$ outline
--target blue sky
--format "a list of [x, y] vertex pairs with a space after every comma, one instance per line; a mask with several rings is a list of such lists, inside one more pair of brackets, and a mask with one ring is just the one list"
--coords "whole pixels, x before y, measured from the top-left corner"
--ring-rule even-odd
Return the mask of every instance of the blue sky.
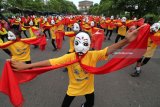
[[[78, 2], [80, 1], [84, 1], [82, 0], [69, 0], [67, 1], [72, 1], [77, 7], [78, 9]], [[93, 1], [95, 3], [99, 3], [101, 1], [99, 0], [87, 0], [89, 1]]]

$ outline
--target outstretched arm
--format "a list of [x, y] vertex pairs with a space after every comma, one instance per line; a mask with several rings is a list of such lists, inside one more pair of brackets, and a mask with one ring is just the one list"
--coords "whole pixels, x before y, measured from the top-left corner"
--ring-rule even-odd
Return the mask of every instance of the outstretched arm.
[[29, 64], [25, 64], [24, 62], [19, 61], [11, 60], [11, 65], [14, 71], [16, 71], [28, 69], [32, 68], [41, 67], [51, 66], [50, 62], [48, 61], [50, 60], [46, 60], [34, 63]]
[[117, 50], [124, 46], [130, 42], [131, 42], [136, 39], [138, 32], [142, 27], [146, 26], [146, 24], [143, 25], [136, 29], [136, 28], [137, 27], [133, 26], [128, 30], [126, 34], [125, 39], [122, 40], [117, 43], [114, 44], [108, 47], [108, 50], [106, 54], [107, 55], [111, 54]]

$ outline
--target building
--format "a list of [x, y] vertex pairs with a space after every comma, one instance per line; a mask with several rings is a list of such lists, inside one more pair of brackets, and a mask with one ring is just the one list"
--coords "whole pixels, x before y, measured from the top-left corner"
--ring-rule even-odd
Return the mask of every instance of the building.
[[92, 1], [84, 0], [82, 1], [80, 1], [78, 6], [80, 11], [84, 14], [88, 14], [86, 13], [87, 11], [90, 7], [91, 5], [92, 7], [93, 3]]

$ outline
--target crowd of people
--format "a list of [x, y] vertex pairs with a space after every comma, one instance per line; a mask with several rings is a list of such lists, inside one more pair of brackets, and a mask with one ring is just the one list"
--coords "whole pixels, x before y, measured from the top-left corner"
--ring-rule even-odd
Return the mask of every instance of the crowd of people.
[[[14, 72], [19, 72], [22, 70], [30, 69], [40, 67], [44, 67], [62, 65], [71, 62], [78, 59], [82, 61], [74, 63], [67, 65], [65, 71], [69, 72], [68, 73], [70, 82], [68, 88], [66, 95], [62, 104], [62, 107], [69, 107], [74, 98], [78, 96], [84, 95], [87, 101], [80, 106], [82, 107], [93, 107], [94, 103], [94, 74], [86, 72], [82, 67], [83, 63], [84, 64], [91, 67], [96, 67], [96, 63], [101, 60], [105, 60], [110, 54], [114, 54], [118, 49], [122, 49], [126, 45], [134, 41], [139, 33], [147, 24], [145, 24], [145, 19], [141, 18], [139, 19], [135, 18], [131, 19], [127, 19], [126, 17], [118, 18], [114, 18], [114, 16], [108, 17], [101, 16], [81, 15], [68, 15], [64, 16], [60, 15], [54, 16], [40, 16], [32, 15], [27, 17], [21, 16], [12, 16], [12, 18], [4, 19], [0, 19], [0, 48], [10, 56], [11, 58], [10, 62]], [[63, 41], [65, 37], [69, 37], [69, 44], [68, 44], [70, 48], [67, 53], [63, 56], [34, 63], [31, 63], [30, 52], [30, 45], [34, 45], [34, 48], [40, 47], [41, 48], [46, 45], [46, 41], [53, 45], [53, 51], [57, 51], [62, 48]], [[140, 76], [141, 70], [141, 66], [145, 65], [150, 60], [154, 53], [158, 45], [160, 44], [159, 40], [154, 38], [159, 38], [160, 32], [160, 22], [157, 22], [152, 25], [148, 25], [150, 29], [148, 35], [151, 37], [147, 38], [149, 43], [146, 43], [148, 46], [142, 58], [137, 58], [137, 63], [135, 68], [135, 72], [131, 74], [132, 77], [136, 77]], [[111, 40], [114, 30], [117, 35], [115, 40], [115, 43], [102, 49], [102, 43], [106, 42]]]

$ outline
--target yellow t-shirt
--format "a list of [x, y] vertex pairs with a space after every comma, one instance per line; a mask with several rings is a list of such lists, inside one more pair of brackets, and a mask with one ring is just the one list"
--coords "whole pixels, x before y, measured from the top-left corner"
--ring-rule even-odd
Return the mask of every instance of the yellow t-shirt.
[[150, 38], [148, 40], [148, 45], [147, 50], [144, 55], [144, 57], [149, 57], [149, 58], [153, 56], [157, 47], [157, 45], [152, 42]]
[[55, 31], [57, 30], [57, 26], [54, 26], [50, 28], [51, 35], [52, 39], [56, 39]]
[[82, 26], [84, 26], [84, 28], [87, 28], [83, 30], [89, 33], [91, 28], [91, 27], [88, 23], [86, 23]]
[[[71, 23], [67, 25], [69, 26], [67, 27], [72, 28], [73, 24], [72, 25]], [[74, 21], [72, 20], [71, 20], [69, 21]]]
[[[81, 68], [79, 62], [72, 64], [68, 66], [67, 65], [68, 70], [69, 80], [69, 84], [67, 92], [67, 95], [72, 96], [79, 96], [89, 94], [94, 92], [94, 74], [91, 74], [86, 72]], [[95, 67], [97, 62], [100, 60], [104, 60], [108, 57], [106, 55], [107, 49], [106, 47], [105, 49], [97, 51], [88, 51], [88, 52], [81, 61], [83, 65], [84, 64], [90, 66]], [[76, 59], [76, 55], [75, 52], [73, 53], [67, 54], [61, 57], [52, 59], [49, 60], [52, 66], [53, 65], [59, 65], [64, 64], [68, 62], [70, 62]]]
[[[1, 31], [0, 29], [0, 35], [4, 35], [7, 34], [7, 30], [4, 28], [3, 27]], [[2, 30], [3, 30], [3, 31], [2, 32]]]
[[74, 52], [74, 41], [75, 37], [70, 37], [69, 39], [70, 47], [69, 52]]
[[33, 29], [31, 28], [36, 29], [38, 30], [39, 28], [34, 26], [32, 27], [30, 27], [29, 30], [30, 38], [37, 37], [37, 34], [36, 36], [32, 30]]
[[22, 61], [30, 61], [31, 60], [30, 57], [30, 45], [20, 41], [21, 42], [16, 42], [6, 48], [7, 49], [11, 52], [12, 56], [11, 59]]
[[[71, 37], [68, 36], [69, 37], [69, 41], [70, 47], [69, 52], [74, 52], [74, 40], [75, 36]], [[69, 35], [75, 35], [75, 32], [71, 31], [67, 32], [65, 32], [66, 37], [68, 34]]]
[[118, 34], [122, 36], [125, 36], [127, 31], [127, 27], [123, 25], [119, 27], [118, 30]]
[[[115, 28], [113, 27], [115, 26], [111, 25], [112, 26], [108, 25], [108, 29], [107, 27], [108, 30], [113, 30]], [[110, 20], [105, 22], [109, 24], [110, 24], [114, 24], [114, 22]]]
[[57, 30], [65, 31], [64, 30], [64, 24], [63, 26], [62, 24], [58, 26]]
[[35, 25], [37, 26], [39, 21], [38, 17], [37, 19], [36, 17], [34, 20]]

